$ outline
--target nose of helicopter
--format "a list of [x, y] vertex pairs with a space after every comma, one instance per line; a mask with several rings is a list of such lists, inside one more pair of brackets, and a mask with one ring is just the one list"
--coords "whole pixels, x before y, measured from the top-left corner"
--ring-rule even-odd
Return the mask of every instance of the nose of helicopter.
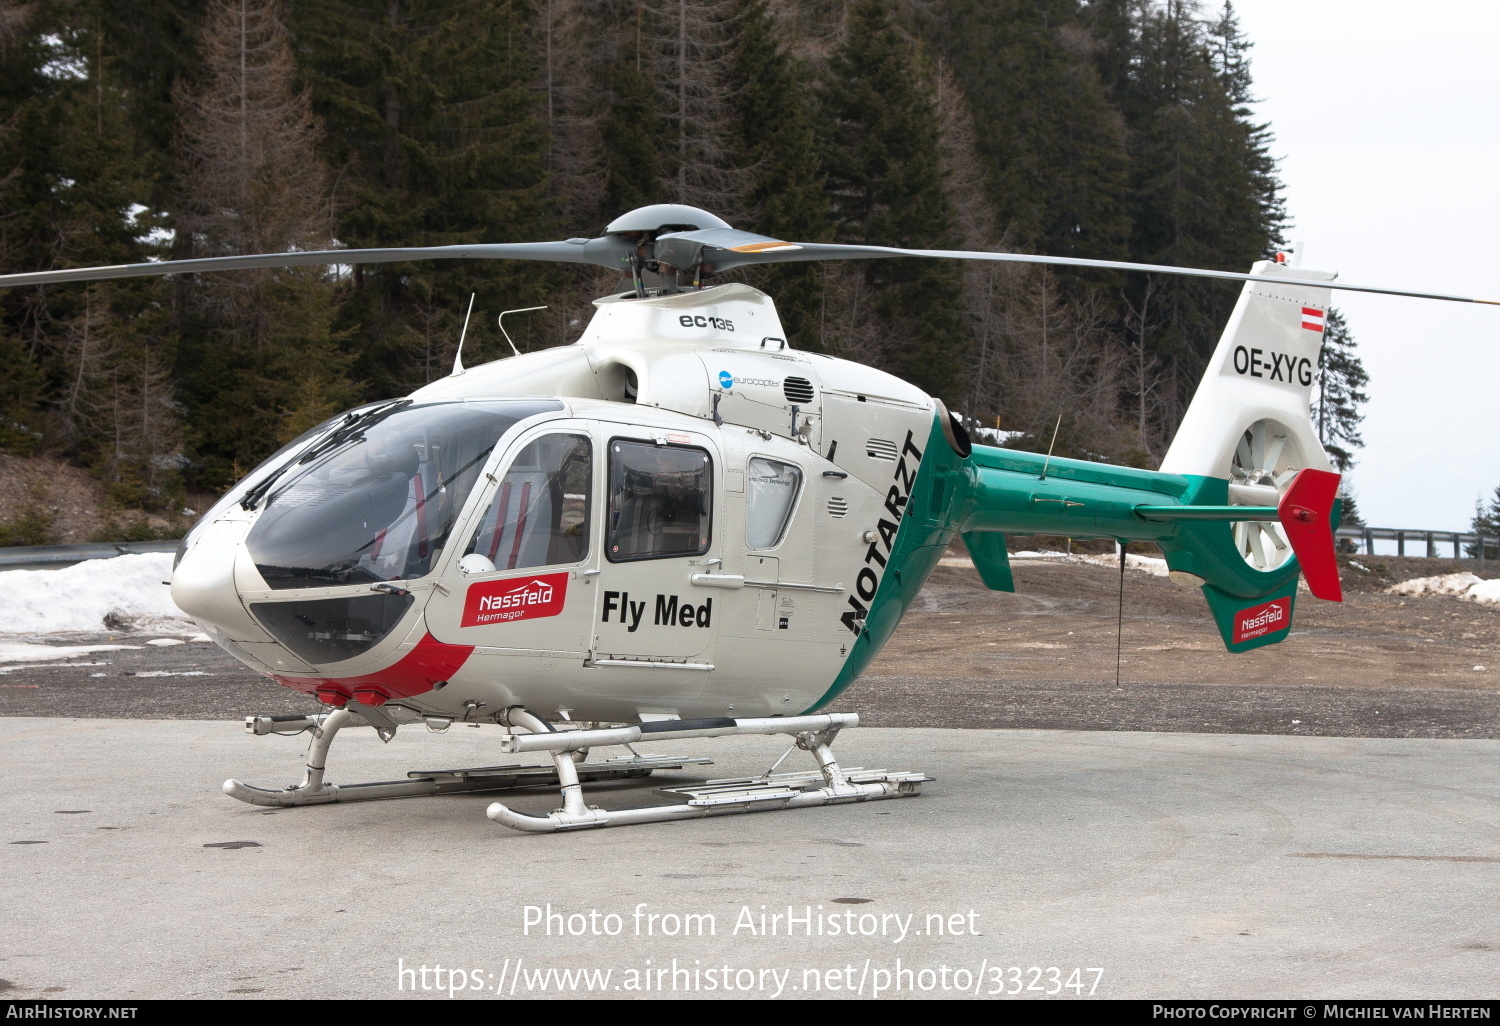
[[208, 524], [185, 546], [173, 570], [171, 592], [174, 603], [195, 620], [216, 628], [229, 637], [247, 641], [271, 641], [256, 624], [239, 599], [234, 570], [248, 524], [225, 519]]
[[263, 628], [250, 613], [241, 599], [242, 587], [235, 574], [249, 525], [245, 520], [227, 518], [206, 525], [189, 540], [172, 573], [171, 592], [174, 603], [208, 631], [215, 641], [232, 654], [259, 669], [281, 673], [309, 673], [314, 669], [307, 661], [296, 656]]

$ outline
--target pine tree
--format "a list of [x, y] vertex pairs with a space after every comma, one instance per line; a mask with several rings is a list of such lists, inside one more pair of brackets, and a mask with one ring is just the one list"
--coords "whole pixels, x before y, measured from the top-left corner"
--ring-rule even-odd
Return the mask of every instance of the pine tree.
[[[115, 60], [105, 44], [100, 5], [79, 2], [45, 9], [0, 7], [0, 64], [10, 132], [3, 132], [0, 185], [5, 212], [0, 249], [10, 270], [145, 260], [153, 250], [144, 236], [153, 222], [143, 201], [152, 191], [152, 162], [143, 160], [131, 97], [114, 75]], [[177, 410], [165, 371], [176, 343], [163, 315], [169, 288], [158, 280], [11, 290], [0, 298], [6, 323], [0, 330], [0, 350], [9, 358], [2, 435], [7, 446], [27, 451], [42, 445], [94, 468], [122, 504], [164, 506], [178, 489]], [[149, 367], [145, 392], [136, 371]]]
[[[848, 242], [918, 248], [950, 248], [954, 238], [952, 210], [943, 187], [940, 144], [931, 77], [916, 46], [897, 28], [888, 0], [860, 0], [850, 9], [848, 34], [828, 62], [821, 97], [824, 137], [821, 144], [837, 239]], [[850, 289], [850, 308], [863, 293], [872, 305], [884, 338], [882, 364], [933, 394], [954, 399], [959, 395], [958, 369], [963, 359], [963, 337], [959, 322], [962, 269], [942, 261], [872, 261], [863, 269], [844, 269], [842, 275], [860, 277], [862, 286]], [[867, 331], [854, 317], [844, 315], [854, 331]]]
[[[530, 32], [538, 76], [534, 86], [541, 99], [540, 115], [545, 133], [545, 168], [547, 192], [557, 212], [576, 217], [580, 211], [602, 209], [602, 176], [594, 158], [598, 131], [603, 112], [598, 103], [598, 82], [582, 69], [590, 69], [593, 38], [588, 18], [589, 0], [539, 0]], [[570, 233], [580, 226], [574, 225], [564, 229]]]
[[[339, 168], [335, 236], [348, 247], [415, 246], [554, 238], [546, 187], [547, 140], [533, 85], [539, 72], [531, 4], [488, 0], [391, 0], [377, 6], [355, 6], [339, 0], [299, 0], [291, 10], [301, 79], [310, 85], [314, 108], [328, 127], [323, 152], [329, 167]], [[370, 395], [395, 394], [422, 383], [431, 364], [425, 356], [433, 330], [455, 342], [471, 293], [478, 296], [465, 348], [470, 360], [495, 357], [508, 350], [494, 323], [501, 310], [548, 302], [555, 271], [524, 262], [442, 262], [354, 267], [351, 288], [341, 304], [339, 329], [360, 340], [353, 376], [368, 381]], [[573, 67], [565, 73], [585, 76], [592, 69]], [[442, 311], [436, 324], [422, 310]]]
[[1048, 254], [1123, 259], [1129, 223], [1125, 208], [1126, 146], [1123, 124], [1111, 106], [1091, 57], [1098, 48], [1082, 23], [1077, 0], [960, 0], [942, 5], [936, 38], [984, 129], [978, 136], [978, 153], [988, 172], [992, 199], [1002, 224], [1012, 225], [1013, 242]]
[[1354, 463], [1354, 451], [1364, 446], [1358, 427], [1364, 416], [1359, 407], [1369, 399], [1363, 391], [1369, 379], [1356, 352], [1356, 343], [1338, 309], [1330, 308], [1327, 312], [1325, 329], [1318, 362], [1318, 375], [1312, 413], [1320, 441], [1334, 466], [1342, 473], [1347, 473]]
[[675, 202], [716, 209], [724, 218], [737, 221], [742, 213], [742, 198], [751, 178], [736, 164], [731, 123], [733, 109], [726, 96], [736, 57], [731, 36], [739, 27], [731, 18], [734, 0], [658, 0], [656, 22], [666, 30], [656, 38], [656, 79], [667, 86], [664, 109], [672, 138], [670, 154], [670, 188]]
[[[767, 0], [740, 0], [734, 15], [734, 50], [729, 82], [737, 163], [748, 169], [746, 229], [777, 238], [814, 242], [827, 240], [829, 229], [823, 179], [819, 168], [812, 96], [807, 74], [780, 39]], [[813, 264], [770, 266], [757, 277], [757, 284], [773, 296], [785, 331], [795, 346], [819, 349], [818, 316], [822, 303], [822, 269]]]
[[1348, 488], [1342, 488], [1339, 495], [1342, 502], [1342, 507], [1340, 523], [1339, 527], [1365, 527], [1366, 524], [1358, 508], [1356, 498]]
[[663, 155], [668, 134], [668, 123], [660, 114], [657, 94], [649, 74], [637, 67], [635, 60], [626, 58], [611, 69], [607, 80], [609, 111], [602, 125], [601, 138], [605, 169], [605, 203], [607, 209], [617, 215], [643, 205], [668, 201], [671, 195], [666, 179]]
[[[1162, 8], [1141, 8], [1129, 41], [1136, 48], [1114, 93], [1130, 129], [1131, 258], [1143, 262], [1244, 270], [1279, 245], [1284, 213], [1266, 128], [1253, 121], [1247, 48], [1229, 4], [1210, 26], [1198, 20], [1196, 0], [1168, 0]], [[1232, 284], [1162, 277], [1152, 301], [1159, 320], [1151, 343], [1164, 375], [1161, 411], [1164, 434], [1172, 434], [1239, 292]], [[1147, 283], [1137, 277], [1128, 288], [1128, 302], [1139, 307]]]
[[[309, 94], [295, 88], [296, 71], [280, 0], [210, 0], [198, 37], [202, 72], [196, 87], [178, 87], [181, 200], [176, 220], [196, 256], [329, 248], [332, 234], [331, 180], [319, 152], [324, 129], [312, 111]], [[239, 271], [200, 276], [189, 292], [198, 332], [184, 356], [193, 366], [187, 382], [196, 413], [194, 446], [203, 479], [223, 485], [286, 441], [353, 400], [353, 391], [333, 327], [336, 286], [327, 269], [312, 267]]]
[[1467, 548], [1469, 556], [1485, 559], [1493, 559], [1500, 558], [1500, 486], [1496, 487], [1492, 501], [1486, 506], [1482, 500], [1476, 500], [1475, 514], [1471, 522], [1470, 531], [1483, 537], [1484, 545], [1482, 554], [1478, 543], [1470, 544]]

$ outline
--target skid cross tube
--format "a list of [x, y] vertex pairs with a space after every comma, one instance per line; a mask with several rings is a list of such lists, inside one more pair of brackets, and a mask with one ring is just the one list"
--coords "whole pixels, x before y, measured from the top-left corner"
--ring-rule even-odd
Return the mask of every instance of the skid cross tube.
[[[502, 751], [514, 754], [543, 751], [564, 752], [602, 746], [628, 744], [644, 740], [666, 740], [751, 734], [799, 734], [811, 731], [834, 730], [858, 726], [858, 716], [852, 712], [791, 717], [696, 720], [665, 720], [613, 728], [551, 732], [548, 728], [525, 734], [511, 734], [501, 740]], [[522, 717], [534, 718], [534, 713], [511, 713], [511, 723], [528, 725]]]

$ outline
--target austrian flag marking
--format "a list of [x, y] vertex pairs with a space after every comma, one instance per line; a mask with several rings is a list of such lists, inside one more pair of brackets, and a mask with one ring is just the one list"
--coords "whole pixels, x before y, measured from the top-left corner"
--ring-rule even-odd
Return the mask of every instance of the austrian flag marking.
[[569, 574], [559, 573], [476, 583], [468, 589], [461, 626], [469, 627], [556, 616], [563, 611]]
[[1302, 316], [1301, 325], [1303, 329], [1315, 331], [1320, 333], [1324, 331], [1325, 325], [1325, 312], [1316, 308], [1302, 307], [1301, 312]]

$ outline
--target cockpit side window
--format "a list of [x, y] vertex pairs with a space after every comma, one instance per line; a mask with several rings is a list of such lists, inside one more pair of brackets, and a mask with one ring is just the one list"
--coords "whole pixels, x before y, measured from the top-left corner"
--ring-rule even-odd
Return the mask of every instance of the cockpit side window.
[[701, 555], [708, 551], [711, 535], [712, 495], [712, 461], [704, 448], [646, 443], [614, 438], [609, 445], [609, 507], [605, 554], [613, 562]]
[[578, 563], [588, 556], [592, 491], [592, 445], [585, 435], [556, 433], [541, 436], [524, 447], [510, 465], [478, 522], [460, 565], [468, 574]]
[[748, 460], [746, 534], [748, 547], [753, 549], [772, 548], [780, 542], [790, 521], [802, 480], [802, 471], [794, 465], [761, 457], [754, 457]]

